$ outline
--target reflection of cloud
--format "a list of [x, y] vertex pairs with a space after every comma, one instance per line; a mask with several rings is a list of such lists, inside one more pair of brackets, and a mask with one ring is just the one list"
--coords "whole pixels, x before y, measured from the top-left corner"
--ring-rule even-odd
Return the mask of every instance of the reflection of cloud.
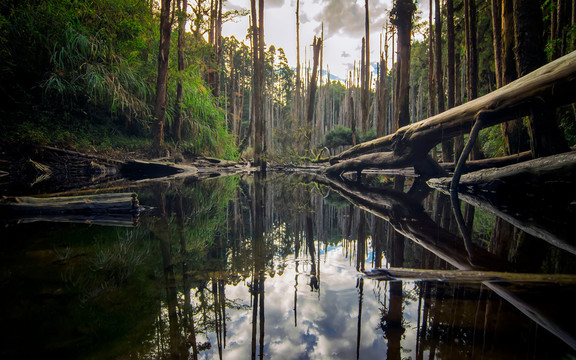
[[345, 51], [342, 51], [341, 56], [342, 58], [346, 58], [351, 56], [352, 55]]
[[[264, 358], [299, 359], [356, 358], [359, 306], [358, 273], [343, 254], [345, 250], [341, 245], [329, 248], [327, 252], [320, 252], [319, 272], [320, 288], [319, 292], [311, 292], [308, 284], [309, 266], [306, 273], [300, 273], [297, 286], [295, 283], [296, 265], [293, 255], [286, 258], [286, 267], [283, 275], [265, 279], [265, 319]], [[247, 309], [226, 309], [226, 345], [223, 358], [245, 359], [251, 357], [252, 331], [252, 302], [247, 282], [242, 282], [236, 286], [228, 285], [225, 289], [227, 300], [251, 307]], [[381, 358], [386, 351], [387, 341], [379, 327], [382, 306], [378, 301], [386, 301], [387, 296], [383, 284], [373, 281], [365, 280], [362, 301], [362, 312], [360, 350], [361, 358]], [[416, 332], [415, 325], [412, 332], [409, 327], [402, 342], [403, 349], [414, 349]], [[202, 358], [217, 358], [218, 351], [215, 333], [211, 332], [209, 336], [213, 348], [201, 353]], [[406, 305], [404, 319], [408, 322], [415, 324], [417, 315], [417, 303]], [[303, 271], [309, 259], [301, 259], [298, 270]], [[259, 352], [259, 332], [256, 337], [256, 347]], [[294, 309], [296, 305], [297, 324], [295, 324]], [[295, 305], [294, 294], [297, 298]]]

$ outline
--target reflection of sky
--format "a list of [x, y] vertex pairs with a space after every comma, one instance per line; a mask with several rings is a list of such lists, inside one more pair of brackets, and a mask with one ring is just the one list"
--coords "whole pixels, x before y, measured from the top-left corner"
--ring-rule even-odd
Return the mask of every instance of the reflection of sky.
[[[286, 258], [287, 266], [283, 275], [265, 279], [265, 358], [280, 359], [356, 359], [359, 306], [359, 290], [357, 286], [359, 275], [350, 260], [344, 256], [342, 244], [338, 244], [320, 252], [319, 291], [311, 291], [309, 273], [302, 272], [310, 269], [310, 263], [306, 267], [300, 260], [297, 276], [295, 256]], [[387, 285], [369, 280], [364, 280], [360, 346], [360, 359], [382, 358], [386, 354], [387, 342], [380, 327], [382, 303], [388, 305]], [[251, 357], [252, 317], [252, 308], [241, 310], [227, 309], [227, 325], [226, 347], [223, 352], [224, 359], [247, 359]], [[413, 302], [404, 309], [404, 319], [410, 319], [401, 344], [405, 350], [414, 353], [416, 337], [417, 302]], [[236, 286], [226, 286], [226, 298], [248, 306], [251, 302], [247, 283], [242, 283]], [[218, 358], [216, 336], [210, 333], [209, 338], [213, 348], [201, 353], [201, 359]], [[295, 291], [297, 298], [297, 323], [295, 327], [294, 299]], [[405, 293], [413, 289], [414, 283], [404, 285]], [[299, 282], [295, 288], [295, 276]], [[259, 346], [258, 342], [256, 346], [258, 352]]]

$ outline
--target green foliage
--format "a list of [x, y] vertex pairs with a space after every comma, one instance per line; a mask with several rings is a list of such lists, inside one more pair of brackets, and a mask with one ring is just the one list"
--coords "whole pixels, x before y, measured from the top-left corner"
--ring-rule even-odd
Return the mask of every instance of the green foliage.
[[358, 134], [357, 137], [358, 141], [361, 142], [365, 142], [370, 141], [376, 139], [376, 132], [374, 128], [370, 128], [368, 132], [364, 134]]
[[48, 98], [53, 101], [56, 97], [63, 104], [77, 107], [81, 107], [85, 101], [95, 106], [107, 106], [112, 113], [123, 113], [130, 117], [135, 116], [143, 121], [150, 118], [150, 108], [145, 100], [150, 92], [150, 85], [122, 58], [116, 55], [112, 49], [106, 46], [104, 42], [97, 38], [84, 34], [69, 26], [65, 32], [64, 40], [55, 44], [50, 60], [53, 69], [51, 75], [42, 85]]
[[[339, 146], [353, 145], [352, 133], [351, 129], [343, 126], [338, 126], [333, 129], [327, 132], [322, 143], [321, 142], [321, 147], [335, 148]], [[364, 142], [372, 140], [376, 138], [376, 133], [374, 128], [372, 128], [365, 134], [356, 134], [357, 143]]]
[[501, 125], [496, 125], [482, 130], [481, 130], [479, 134], [479, 138], [483, 153], [485, 157], [490, 158], [496, 157], [500, 157], [505, 155], [504, 139], [502, 135]]
[[[143, 151], [149, 144], [154, 103], [159, 40], [157, 12], [150, 2], [137, 0], [89, 0], [21, 1], [9, 0], [2, 8], [0, 25], [0, 89], [8, 106], [2, 106], [0, 128], [14, 132], [5, 134], [3, 142], [20, 141], [22, 135], [27, 142], [74, 147], [128, 147], [141, 146]], [[187, 34], [185, 51], [186, 69], [181, 75], [176, 69], [177, 37], [173, 35], [167, 115], [169, 121], [174, 117], [176, 80], [182, 80], [185, 91], [183, 103], [184, 137], [180, 146], [191, 153], [236, 158], [235, 146], [225, 124], [225, 112], [211, 94], [206, 91], [201, 74], [206, 59], [212, 56], [213, 50], [202, 38]], [[6, 121], [16, 116], [20, 121], [16, 124]]]
[[350, 145], [352, 144], [352, 133], [351, 129], [343, 126], [339, 126], [329, 131], [325, 135], [324, 140], [321, 145], [330, 148], [334, 148], [339, 146]]
[[563, 107], [559, 109], [560, 123], [560, 128], [564, 133], [564, 134], [569, 146], [576, 146], [576, 109], [573, 103], [572, 105]]
[[490, 213], [476, 209], [474, 213], [474, 217], [472, 233], [472, 238], [475, 243], [480, 244], [489, 244], [494, 230], [494, 226], [496, 217]]

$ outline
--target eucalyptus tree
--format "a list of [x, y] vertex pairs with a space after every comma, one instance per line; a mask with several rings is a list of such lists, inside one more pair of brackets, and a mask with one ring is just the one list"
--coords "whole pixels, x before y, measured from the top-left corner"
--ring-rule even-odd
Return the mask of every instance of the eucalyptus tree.
[[168, 77], [171, 30], [171, 23], [170, 19], [171, 9], [171, 0], [162, 0], [161, 4], [160, 27], [160, 41], [158, 57], [158, 69], [156, 86], [155, 105], [154, 115], [155, 119], [154, 145], [159, 153], [164, 143], [164, 124], [166, 113]]
[[416, 10], [416, 4], [411, 0], [396, 0], [393, 8], [391, 12], [391, 23], [396, 26], [398, 31], [397, 42], [398, 51], [397, 68], [398, 69], [396, 82], [397, 100], [394, 117], [396, 122], [396, 129], [410, 124], [409, 103], [409, 89], [410, 67], [410, 47], [412, 24], [413, 16]]

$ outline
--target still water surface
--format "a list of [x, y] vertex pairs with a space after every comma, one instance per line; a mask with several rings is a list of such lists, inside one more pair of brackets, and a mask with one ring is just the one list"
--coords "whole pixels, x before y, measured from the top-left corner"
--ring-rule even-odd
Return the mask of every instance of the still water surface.
[[[371, 189], [354, 184], [340, 188], [302, 176], [270, 175], [266, 178], [233, 176], [197, 182], [182, 180], [152, 183], [121, 190], [137, 192], [141, 204], [153, 207], [138, 218], [92, 219], [92, 223], [6, 220], [0, 232], [0, 312], [1, 316], [0, 359], [59, 357], [65, 359], [492, 359], [576, 359], [575, 286], [553, 284], [507, 284], [424, 281], [377, 281], [361, 278], [362, 271], [383, 267], [450, 269], [464, 266], [466, 255], [446, 197], [408, 179], [377, 177], [370, 180]], [[489, 214], [476, 209], [472, 236], [477, 256], [472, 268], [526, 272], [574, 273], [574, 255], [535, 238], [527, 237]], [[495, 236], [507, 229], [509, 236]], [[353, 194], [370, 195], [362, 199]]]

